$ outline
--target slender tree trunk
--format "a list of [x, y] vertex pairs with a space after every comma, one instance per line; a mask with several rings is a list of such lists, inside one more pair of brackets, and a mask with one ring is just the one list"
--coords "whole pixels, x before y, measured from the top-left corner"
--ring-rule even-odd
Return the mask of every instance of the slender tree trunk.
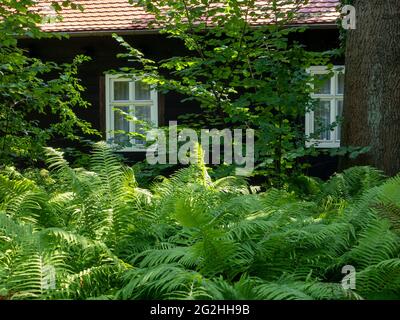
[[400, 0], [354, 0], [354, 5], [357, 11], [357, 29], [348, 31], [346, 50], [346, 61], [344, 118], [342, 140], [344, 146], [371, 146], [371, 151], [367, 154], [363, 155], [355, 160], [342, 159], [342, 169], [351, 165], [371, 165], [383, 170], [387, 175], [394, 175], [400, 172]]

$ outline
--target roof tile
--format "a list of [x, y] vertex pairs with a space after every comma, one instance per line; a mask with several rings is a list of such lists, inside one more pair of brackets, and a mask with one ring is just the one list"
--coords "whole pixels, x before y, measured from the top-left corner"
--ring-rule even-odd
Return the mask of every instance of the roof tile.
[[[74, 0], [74, 3], [82, 5], [85, 8], [83, 12], [69, 8], [62, 11], [62, 21], [57, 21], [51, 20], [42, 27], [44, 31], [61, 32], [72, 32], [85, 31], [90, 32], [113, 31], [146, 30], [150, 21], [152, 20], [152, 16], [146, 13], [143, 8], [136, 7], [132, 5], [126, 0]], [[301, 18], [298, 22], [304, 24], [334, 24], [339, 16], [336, 8], [339, 4], [340, 0], [310, 0], [308, 4], [301, 9]], [[51, 1], [47, 0], [40, 0], [38, 3], [38, 10], [48, 17], [54, 17], [55, 15], [49, 5]], [[259, 1], [261, 3], [266, 1]]]

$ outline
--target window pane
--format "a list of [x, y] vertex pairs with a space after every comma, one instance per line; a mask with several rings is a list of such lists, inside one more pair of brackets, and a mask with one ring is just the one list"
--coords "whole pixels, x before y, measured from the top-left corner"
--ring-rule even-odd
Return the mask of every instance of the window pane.
[[316, 75], [315, 77], [318, 81], [322, 82], [321, 84], [316, 86], [315, 94], [330, 94], [331, 92], [331, 81], [330, 79], [326, 79], [327, 76], [325, 75]]
[[[135, 115], [138, 120], [148, 122], [150, 125], [151, 119], [151, 107], [149, 106], [136, 106], [135, 109]], [[136, 130], [134, 131], [141, 134], [145, 134], [145, 130], [144, 126], [138, 123], [135, 126]], [[141, 145], [145, 145], [145, 141], [141, 139], [135, 139], [135, 144]]]
[[138, 100], [149, 100], [151, 99], [150, 92], [150, 87], [149, 85], [139, 81], [138, 80], [135, 84], [135, 99]]
[[139, 120], [150, 121], [151, 121], [151, 107], [149, 106], [136, 106], [135, 109], [135, 115]]
[[[340, 120], [342, 119], [343, 111], [343, 102], [344, 101], [340, 100], [338, 101], [337, 102], [337, 114], [338, 120]], [[337, 140], [340, 140], [341, 138], [341, 124], [339, 124], [337, 128]]]
[[[114, 112], [114, 131], [120, 131], [129, 132], [129, 121], [126, 120], [125, 116], [116, 110]], [[125, 134], [121, 133], [115, 133], [114, 137], [115, 141], [115, 143], [117, 143], [125, 145], [130, 142], [129, 141], [129, 136]], [[125, 107], [121, 107], [117, 108], [124, 112], [127, 113], [129, 112], [129, 107], [127, 106]]]
[[337, 94], [344, 94], [344, 75], [343, 73], [339, 73], [337, 79], [338, 82], [337, 87]]
[[114, 100], [117, 101], [125, 101], [129, 100], [129, 82], [125, 81], [124, 82], [120, 81], [116, 81], [115, 83], [114, 81]]
[[318, 106], [314, 112], [314, 128], [315, 132], [319, 132], [321, 130], [325, 130], [320, 133], [318, 140], [330, 140], [331, 132], [329, 129], [329, 127], [331, 123], [331, 114], [330, 110], [331, 102], [329, 101], [320, 101]]

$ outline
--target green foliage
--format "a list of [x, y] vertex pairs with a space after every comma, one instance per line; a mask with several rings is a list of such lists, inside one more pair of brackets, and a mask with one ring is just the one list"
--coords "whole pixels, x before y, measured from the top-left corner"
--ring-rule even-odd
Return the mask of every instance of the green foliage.
[[[277, 0], [262, 2], [250, 0], [242, 1], [230, 1], [164, 0], [160, 1], [140, 0], [135, 5], [144, 7], [147, 12], [155, 16], [151, 27], [162, 27], [161, 33], [182, 43], [186, 49], [186, 53], [160, 61], [149, 60], [138, 50], [127, 43], [120, 37], [114, 36], [128, 52], [120, 55], [135, 63], [134, 68], [122, 68], [121, 70], [149, 84], [162, 92], [177, 91], [189, 100], [193, 100], [199, 103], [203, 109], [201, 115], [186, 115], [182, 117], [183, 123], [193, 128], [224, 128], [228, 126], [256, 129], [256, 174], [269, 178], [267, 182], [280, 187], [288, 176], [302, 169], [302, 165], [297, 160], [309, 154], [315, 154], [317, 150], [305, 148], [305, 139], [303, 121], [306, 111], [313, 108], [314, 104], [310, 97], [312, 89], [311, 83], [321, 84], [306, 71], [312, 65], [327, 65], [332, 52], [311, 52], [294, 40], [306, 30], [302, 27], [290, 27], [298, 16], [298, 10], [308, 0]], [[273, 21], [272, 24], [261, 24], [260, 21]], [[283, 5], [291, 10], [283, 10]]]
[[[20, 173], [11, 167], [0, 172], [0, 299], [293, 299], [297, 300], [324, 299], [376, 299], [400, 297], [399, 177], [386, 180], [379, 171], [366, 167], [356, 167], [335, 176], [327, 182], [304, 178], [297, 181], [297, 187], [286, 190], [271, 189], [261, 193], [242, 179], [227, 177], [216, 180], [211, 179], [202, 161], [178, 171], [169, 178], [157, 178], [148, 190], [139, 187], [132, 169], [122, 164], [104, 143], [97, 143], [93, 151], [89, 170], [72, 168], [59, 151], [46, 149], [50, 172], [45, 170]], [[356, 290], [348, 290], [341, 287], [342, 269], [346, 264], [356, 267]], [[300, 190], [301, 183], [310, 185]]]
[[[84, 56], [77, 56], [72, 63], [66, 64], [60, 66], [51, 62], [43, 62], [39, 59], [29, 57], [29, 53], [18, 47], [18, 37], [47, 38], [56, 36], [49, 33], [42, 32], [39, 27], [44, 18], [35, 9], [36, 1], [30, 0], [20, 1], [3, 1], [0, 10], [0, 149], [0, 163], [33, 162], [39, 158], [42, 153], [42, 148], [50, 139], [61, 136], [70, 139], [76, 139], [77, 130], [86, 134], [93, 134], [97, 131], [92, 129], [90, 124], [79, 119], [74, 112], [76, 108], [85, 108], [89, 105], [81, 97], [81, 93], [84, 89], [77, 77], [79, 65], [90, 59]], [[63, 1], [62, 6], [71, 6], [71, 1]], [[54, 6], [57, 10], [62, 9], [60, 5], [54, 2]]]

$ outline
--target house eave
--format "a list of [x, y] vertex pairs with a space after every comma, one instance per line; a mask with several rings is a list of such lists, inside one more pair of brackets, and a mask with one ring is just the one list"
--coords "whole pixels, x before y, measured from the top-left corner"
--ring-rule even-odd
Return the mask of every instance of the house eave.
[[[131, 29], [133, 30], [125, 29], [115, 29], [113, 30], [93, 30], [71, 31], [48, 31], [56, 34], [63, 35], [67, 35], [70, 37], [89, 37], [106, 36], [110, 36], [115, 33], [119, 35], [155, 35], [160, 33], [161, 29]], [[289, 25], [289, 27], [307, 27], [310, 29], [337, 29], [339, 26], [335, 23], [321, 23], [319, 24], [297, 24]]]
[[115, 34], [122, 35], [152, 35], [157, 34], [161, 31], [160, 30], [152, 29], [137, 29], [133, 30], [121, 29], [116, 29], [112, 30], [99, 30], [77, 31], [48, 31], [54, 34], [63, 35], [67, 35], [70, 37], [89, 37], [106, 36], [110, 36], [115, 33]]

